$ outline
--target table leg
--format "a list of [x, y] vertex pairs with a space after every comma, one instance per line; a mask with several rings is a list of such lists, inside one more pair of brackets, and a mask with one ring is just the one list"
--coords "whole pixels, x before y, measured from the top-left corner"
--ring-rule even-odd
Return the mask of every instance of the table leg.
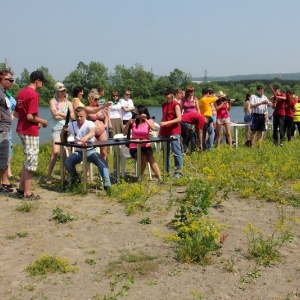
[[236, 147], [237, 149], [238, 147], [238, 126], [234, 126], [235, 141]]
[[120, 147], [118, 144], [117, 146], [113, 146], [114, 150], [114, 175], [117, 179], [118, 181], [120, 177]]
[[62, 189], [64, 186], [65, 175], [64, 170], [64, 146], [62, 145], [60, 145], [60, 167], [61, 179]]
[[163, 157], [164, 171], [168, 170], [167, 169], [167, 143], [169, 142], [163, 142]]
[[138, 180], [141, 180], [141, 144], [137, 144], [137, 176]]
[[87, 190], [87, 149], [85, 148], [82, 149], [83, 165], [83, 192], [86, 192]]

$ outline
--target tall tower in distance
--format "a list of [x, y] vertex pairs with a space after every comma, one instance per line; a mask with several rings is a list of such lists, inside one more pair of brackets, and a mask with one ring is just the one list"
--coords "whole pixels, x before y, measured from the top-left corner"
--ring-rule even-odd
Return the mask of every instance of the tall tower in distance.
[[207, 80], [207, 71], [205, 68], [204, 73], [204, 78], [203, 80], [206, 84]]

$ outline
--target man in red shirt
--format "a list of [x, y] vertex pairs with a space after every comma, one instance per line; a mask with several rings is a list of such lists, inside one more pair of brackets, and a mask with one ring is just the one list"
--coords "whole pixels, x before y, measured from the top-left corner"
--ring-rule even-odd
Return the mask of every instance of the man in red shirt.
[[[209, 126], [212, 122], [213, 120], [211, 116], [204, 116], [200, 114], [197, 112], [190, 112], [183, 114], [181, 117], [181, 122], [186, 123], [193, 125], [195, 125], [196, 129], [196, 132], [198, 136], [198, 146], [201, 150], [202, 148], [202, 138], [204, 126]], [[187, 144], [188, 144], [186, 140], [182, 140], [183, 151], [186, 152]], [[188, 137], [189, 139], [189, 135], [185, 135]]]
[[21, 174], [19, 189], [17, 189], [17, 196], [21, 198], [26, 198], [31, 200], [41, 198], [37, 195], [34, 195], [31, 190], [33, 172], [36, 171], [38, 164], [39, 142], [39, 129], [40, 123], [44, 128], [47, 127], [47, 120], [39, 118], [38, 113], [39, 94], [35, 91], [41, 89], [44, 82], [47, 82], [42, 71], [35, 71], [30, 74], [30, 82], [29, 86], [22, 89], [18, 94], [16, 107], [13, 115], [18, 118], [18, 121], [16, 130], [21, 140], [24, 150], [25, 159]]
[[285, 104], [286, 96], [283, 92], [282, 94], [278, 86], [274, 86], [273, 88], [275, 92], [276, 96], [277, 97], [273, 96], [272, 99], [273, 104], [272, 107], [274, 108], [273, 115], [273, 136], [274, 144], [278, 146], [278, 130], [279, 128], [279, 133], [280, 145], [282, 145], [282, 141], [284, 137], [284, 132], [285, 112]]

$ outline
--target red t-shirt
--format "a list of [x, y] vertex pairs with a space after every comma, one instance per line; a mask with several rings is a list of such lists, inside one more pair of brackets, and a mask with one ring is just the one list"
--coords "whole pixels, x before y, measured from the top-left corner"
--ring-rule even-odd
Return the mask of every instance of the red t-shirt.
[[[283, 100], [277, 100], [276, 103], [276, 105], [273, 112], [273, 116], [284, 116], [285, 114], [285, 101]], [[285, 97], [287, 96], [283, 93], [281, 93], [276, 96]], [[272, 97], [273, 99], [275, 98], [273, 97]]]
[[[175, 110], [175, 107], [178, 105], [180, 109], [180, 107], [179, 103], [176, 101], [172, 101], [170, 102], [166, 102], [162, 104], [162, 120], [165, 121], [169, 121], [177, 118]], [[181, 129], [180, 122], [179, 122], [177, 123], [176, 123], [164, 126], [160, 128], [160, 135], [165, 136], [169, 136], [175, 134], [181, 134]]]
[[15, 109], [19, 116], [16, 131], [22, 134], [32, 136], [39, 136], [38, 128], [38, 124], [27, 120], [27, 115], [32, 114], [38, 116], [38, 105], [39, 95], [34, 89], [30, 87], [26, 87], [19, 92], [16, 99], [17, 103]]
[[285, 116], [295, 117], [294, 116], [294, 107], [296, 103], [296, 101], [295, 100], [292, 100], [288, 101], [284, 101], [285, 105]]
[[188, 123], [191, 124], [195, 124], [199, 129], [203, 130], [203, 129], [205, 122], [205, 117], [197, 112], [190, 112], [182, 115], [182, 122]]

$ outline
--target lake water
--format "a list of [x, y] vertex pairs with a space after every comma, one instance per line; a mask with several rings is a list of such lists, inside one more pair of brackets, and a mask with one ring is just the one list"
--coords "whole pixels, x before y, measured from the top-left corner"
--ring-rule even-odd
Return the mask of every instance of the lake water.
[[[231, 121], [236, 122], [243, 122], [244, 113], [243, 111], [243, 107], [241, 106], [233, 106], [231, 109], [230, 114], [229, 112]], [[41, 128], [40, 131], [40, 143], [44, 143], [51, 142], [51, 136], [52, 128], [48, 127], [46, 128]], [[159, 123], [161, 119], [162, 113], [160, 105], [159, 107], [148, 107], [148, 108], [150, 115], [155, 117], [155, 122]], [[39, 110], [39, 116], [44, 119], [49, 120], [52, 116], [49, 107], [40, 107]], [[13, 122], [12, 128], [13, 132], [13, 144], [20, 144], [20, 141], [16, 133], [16, 125], [17, 121], [16, 118]], [[269, 110], [269, 116], [272, 116], [271, 111], [273, 110]]]

